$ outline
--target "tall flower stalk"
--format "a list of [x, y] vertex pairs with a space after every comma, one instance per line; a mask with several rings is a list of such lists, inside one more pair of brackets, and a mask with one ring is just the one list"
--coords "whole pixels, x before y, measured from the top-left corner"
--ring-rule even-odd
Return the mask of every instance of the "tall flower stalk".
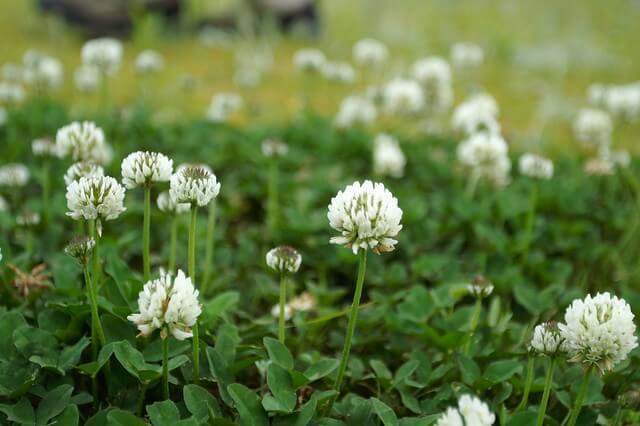
[[593, 366], [589, 366], [586, 370], [573, 407], [571, 411], [567, 426], [573, 426], [575, 425], [582, 408], [588, 387], [594, 368]]
[[[535, 179], [543, 179], [548, 180], [552, 178], [554, 171], [554, 166], [552, 161], [543, 157], [533, 154], [523, 154], [519, 160], [519, 170], [522, 175]], [[522, 249], [523, 260], [527, 259], [530, 246], [532, 242], [532, 236], [535, 223], [538, 199], [538, 187], [534, 184], [530, 198], [529, 209], [526, 216], [524, 237]]]
[[555, 321], [550, 321], [538, 325], [535, 327], [530, 345], [530, 360], [534, 360], [532, 355], [538, 354], [548, 357], [550, 360], [545, 379], [544, 389], [538, 415], [537, 426], [543, 426], [547, 406], [553, 382], [553, 376], [558, 356], [564, 351], [564, 339], [561, 334], [558, 325]]
[[169, 191], [165, 191], [160, 193], [157, 199], [157, 205], [159, 210], [170, 215], [171, 219], [170, 241], [168, 267], [169, 272], [173, 273], [176, 268], [177, 245], [178, 223], [178, 215], [190, 212], [191, 207], [190, 204], [184, 203], [178, 203], [171, 195]]
[[[189, 228], [188, 251], [188, 272], [192, 280], [195, 282], [196, 272], [196, 262], [195, 258], [196, 244], [196, 238], [197, 204], [193, 203], [191, 207], [190, 223]], [[193, 365], [193, 380], [196, 385], [199, 381], [200, 374], [199, 339], [199, 327], [197, 321], [193, 326], [193, 343], [192, 347]]]
[[492, 292], [494, 288], [491, 282], [481, 275], [477, 275], [471, 284], [468, 285], [468, 290], [470, 294], [476, 298], [476, 300], [469, 327], [468, 337], [463, 350], [465, 354], [469, 353], [472, 341], [479, 323], [482, 309], [482, 305], [483, 299], [489, 296]]
[[287, 283], [287, 272], [294, 273], [298, 271], [302, 260], [301, 255], [294, 248], [287, 246], [278, 246], [267, 253], [266, 258], [266, 262], [269, 267], [275, 271], [279, 272], [280, 278], [278, 314], [278, 338], [281, 343], [285, 344], [285, 335], [286, 307]]
[[547, 371], [545, 379], [543, 394], [540, 406], [536, 426], [543, 426], [547, 407], [553, 382], [553, 376], [555, 369], [557, 361], [557, 357], [553, 356], [550, 360], [550, 364]]
[[263, 140], [261, 147], [263, 155], [269, 159], [269, 170], [267, 188], [267, 225], [271, 238], [275, 238], [277, 234], [278, 230], [280, 214], [279, 209], [279, 195], [278, 197], [279, 179], [280, 157], [284, 157], [288, 152], [288, 145], [278, 139], [272, 138]]

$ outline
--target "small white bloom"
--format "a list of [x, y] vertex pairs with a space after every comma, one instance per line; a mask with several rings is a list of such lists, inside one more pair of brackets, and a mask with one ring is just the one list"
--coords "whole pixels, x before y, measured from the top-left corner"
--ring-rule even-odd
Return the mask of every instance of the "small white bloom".
[[286, 155], [288, 151], [288, 145], [280, 140], [272, 138], [264, 140], [261, 145], [261, 149], [264, 156], [269, 157], [281, 157]]
[[58, 87], [61, 85], [63, 78], [63, 68], [61, 63], [56, 59], [45, 54], [35, 54], [31, 57], [25, 54], [25, 67], [24, 78], [26, 83], [45, 89], [53, 89]]
[[32, 151], [35, 156], [39, 156], [44, 157], [46, 156], [51, 157], [60, 157], [57, 145], [51, 140], [47, 138], [39, 138], [32, 141]]
[[595, 365], [603, 372], [610, 370], [617, 364], [627, 358], [628, 354], [638, 345], [638, 340], [635, 334], [634, 316], [629, 305], [624, 300], [606, 293], [599, 293], [593, 298], [590, 294], [583, 300], [575, 299], [565, 312], [565, 324], [559, 324], [560, 331], [565, 340], [566, 350], [571, 357], [571, 361]]
[[25, 95], [24, 91], [21, 85], [16, 83], [6, 82], [2, 81], [0, 84], [0, 102], [11, 104], [19, 103], [24, 99]]
[[472, 282], [467, 285], [467, 289], [469, 293], [473, 296], [477, 298], [485, 298], [492, 294], [494, 287], [492, 283], [488, 279], [482, 275], [477, 275]]
[[83, 177], [100, 177], [104, 176], [104, 170], [102, 166], [86, 161], [73, 163], [67, 170], [64, 176], [64, 181], [67, 186], [73, 182], [78, 181]]
[[152, 74], [157, 72], [161, 70], [164, 66], [164, 60], [161, 54], [153, 50], [144, 50], [137, 56], [135, 64], [136, 71], [141, 74]]
[[460, 397], [458, 403], [458, 408], [464, 419], [466, 425], [489, 426], [495, 422], [495, 416], [489, 409], [488, 405], [476, 397], [466, 394]]
[[27, 227], [37, 226], [41, 220], [40, 215], [36, 212], [26, 211], [16, 216], [16, 224], [20, 226]]
[[201, 167], [187, 167], [179, 170], [170, 177], [170, 194], [176, 202], [181, 203], [196, 204], [201, 207], [207, 205], [213, 198], [217, 197], [220, 190], [220, 184], [214, 174]]
[[398, 206], [398, 201], [382, 183], [374, 183], [368, 180], [361, 184], [357, 181], [347, 187], [332, 198], [328, 210], [328, 217], [330, 226], [342, 235], [330, 238], [331, 243], [344, 245], [351, 248], [354, 254], [358, 253], [359, 249], [370, 249], [378, 254], [395, 250], [396, 238], [402, 227], [400, 223], [402, 216], [402, 211]]
[[355, 71], [351, 65], [345, 62], [326, 62], [322, 68], [322, 74], [327, 80], [334, 81], [345, 84], [353, 84], [356, 80], [356, 75]]
[[87, 41], [83, 46], [81, 52], [83, 65], [95, 67], [104, 75], [111, 75], [116, 72], [120, 65], [122, 60], [123, 48], [122, 44], [118, 39], [106, 38], [99, 38]]
[[563, 345], [564, 339], [561, 334], [558, 325], [555, 321], [549, 321], [536, 326], [530, 344], [531, 349], [540, 354], [552, 356], [563, 350]]
[[324, 53], [318, 49], [312, 48], [301, 48], [294, 54], [293, 61], [295, 68], [300, 71], [309, 72], [320, 72], [326, 60]]
[[460, 68], [475, 68], [481, 65], [484, 60], [484, 52], [482, 48], [476, 44], [465, 42], [454, 43], [451, 49], [451, 60], [455, 67]]
[[573, 124], [575, 136], [580, 142], [587, 144], [592, 144], [600, 147], [610, 145], [613, 128], [611, 119], [608, 113], [604, 111], [590, 108], [585, 108], [580, 110]]
[[425, 105], [424, 93], [421, 86], [416, 80], [397, 78], [389, 82], [384, 89], [384, 102], [385, 110], [390, 113], [400, 115], [412, 115], [417, 113], [423, 109]]
[[624, 85], [615, 85], [609, 86], [605, 89], [601, 105], [615, 117], [623, 120], [632, 121], [637, 120], [640, 115], [640, 87], [635, 84], [628, 84]]
[[77, 89], [82, 92], [89, 93], [96, 91], [99, 87], [102, 81], [102, 77], [98, 69], [94, 66], [90, 66], [82, 65], [74, 71], [74, 82]]
[[87, 236], [82, 236], [74, 239], [65, 247], [64, 252], [68, 255], [75, 258], [82, 264], [88, 264], [90, 258], [92, 253], [95, 246], [95, 239]]
[[201, 313], [201, 307], [198, 301], [198, 292], [195, 288], [190, 278], [186, 276], [182, 270], [178, 270], [175, 280], [169, 273], [162, 273], [160, 278], [147, 282], [139, 294], [138, 301], [139, 312], [130, 315], [126, 318], [136, 324], [141, 336], [149, 336], [156, 329], [161, 330], [161, 338], [167, 338], [169, 333], [179, 340], [183, 340], [192, 337], [192, 329]]
[[213, 122], [224, 122], [233, 114], [239, 110], [243, 104], [243, 100], [241, 96], [235, 93], [219, 93], [214, 95], [206, 114], [207, 119]]
[[508, 146], [501, 136], [483, 132], [473, 135], [458, 146], [457, 153], [458, 160], [471, 174], [474, 179], [484, 179], [497, 186], [505, 186], [509, 181], [509, 175], [511, 167], [511, 162], [508, 156]]
[[380, 134], [375, 137], [374, 144], [373, 167], [375, 173], [381, 175], [388, 175], [397, 178], [403, 177], [404, 172], [404, 168], [406, 164], [406, 159], [396, 139], [387, 134]]
[[266, 254], [266, 262], [269, 267], [278, 272], [287, 271], [293, 273], [297, 272], [301, 264], [302, 259], [300, 253], [292, 247], [282, 245], [284, 246], [279, 246], [272, 249]]
[[347, 128], [358, 125], [366, 125], [371, 123], [377, 118], [377, 110], [372, 101], [364, 97], [356, 96], [347, 96], [341, 103], [335, 119], [335, 123], [338, 128]]
[[463, 422], [462, 418], [457, 408], [449, 407], [446, 411], [442, 416], [438, 418], [436, 426], [465, 426]]
[[28, 181], [30, 176], [28, 168], [25, 165], [17, 163], [11, 163], [0, 166], [0, 186], [14, 187], [18, 187], [25, 186]]
[[471, 97], [456, 107], [452, 115], [451, 126], [455, 131], [469, 135], [484, 131], [495, 134], [500, 134], [500, 125], [497, 119], [499, 112], [497, 104], [494, 98], [487, 94], [478, 94]]
[[553, 176], [554, 170], [554, 165], [551, 160], [535, 154], [527, 153], [519, 157], [519, 170], [522, 175], [534, 178], [549, 179]]
[[424, 91], [426, 104], [428, 109], [434, 112], [440, 112], [449, 109], [453, 101], [453, 90], [451, 80], [451, 70], [449, 64], [442, 57], [430, 57], [417, 61], [412, 68], [412, 75], [422, 86]]
[[76, 181], [71, 182], [67, 187], [66, 198], [69, 211], [66, 214], [76, 220], [83, 219], [88, 220], [99, 219], [112, 220], [117, 218], [120, 214], [126, 210], [123, 204], [125, 194], [125, 190], [114, 178], [107, 176], [100, 176], [98, 177], [83, 177]]
[[352, 52], [354, 61], [359, 65], [368, 66], [374, 66], [383, 63], [388, 58], [388, 48], [381, 42], [377, 40], [369, 38], [365, 38], [358, 41], [353, 47]]
[[106, 143], [103, 131], [95, 123], [86, 121], [84, 122], [74, 122], [59, 129], [56, 135], [56, 144], [61, 156], [69, 156], [75, 161], [91, 161], [104, 164], [109, 156], [109, 149]]
[[190, 204], [186, 203], [177, 203], [171, 196], [169, 191], [162, 191], [158, 196], [157, 201], [157, 205], [160, 211], [172, 214], [181, 214], [189, 212], [190, 208]]
[[122, 162], [121, 167], [121, 172], [123, 179], [123, 183], [127, 189], [131, 189], [140, 186], [148, 185], [151, 182], [162, 182], [169, 181], [173, 171], [173, 161], [163, 154], [155, 152], [142, 151], [138, 151], [128, 155]]
[[293, 311], [300, 312], [304, 312], [309, 311], [315, 308], [317, 301], [315, 297], [310, 293], [306, 291], [295, 297], [287, 304]]
[[18, 83], [22, 83], [24, 80], [24, 73], [25, 71], [23, 66], [19, 64], [13, 63], [5, 63], [2, 67], [2, 78], [9, 82]]
[[[286, 321], [290, 320], [293, 314], [293, 309], [287, 304], [286, 306], [285, 304], [284, 315]], [[280, 316], [280, 309], [278, 304], [277, 304], [273, 306], [271, 310], [271, 314], [274, 318], [278, 319]]]

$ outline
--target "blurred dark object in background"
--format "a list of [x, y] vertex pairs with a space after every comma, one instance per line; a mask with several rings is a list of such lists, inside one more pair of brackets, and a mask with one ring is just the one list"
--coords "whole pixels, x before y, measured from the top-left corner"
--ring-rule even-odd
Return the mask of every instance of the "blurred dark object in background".
[[[81, 28], [89, 37], [108, 36], [126, 36], [131, 33], [133, 25], [131, 13], [140, 11], [156, 14], [163, 17], [170, 22], [179, 22], [180, 17], [184, 10], [183, 0], [139, 0], [135, 2], [128, 0], [37, 0], [39, 7], [43, 12], [51, 13], [61, 16], [68, 22]], [[256, 28], [260, 28], [260, 22], [269, 17], [274, 17], [280, 29], [284, 31], [288, 31], [298, 25], [304, 25], [313, 36], [319, 32], [318, 17], [315, 0], [242, 0], [255, 17]], [[224, 15], [208, 18], [204, 18], [198, 23], [198, 28], [207, 27], [217, 27], [224, 30], [235, 31], [238, 27], [238, 17], [233, 12]]]

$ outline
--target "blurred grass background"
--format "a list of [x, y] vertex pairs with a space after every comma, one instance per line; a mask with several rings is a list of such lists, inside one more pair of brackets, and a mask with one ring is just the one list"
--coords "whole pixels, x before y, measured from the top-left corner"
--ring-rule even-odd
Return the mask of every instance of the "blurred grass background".
[[[567, 145], [566, 141], [571, 139], [570, 122], [577, 109], [586, 105], [586, 89], [592, 82], [625, 83], [640, 79], [640, 50], [636, 47], [640, 36], [640, 0], [529, 1], [496, 0], [319, 0], [322, 30], [318, 39], [270, 34], [257, 41], [248, 36], [237, 37], [218, 47], [204, 46], [195, 31], [179, 31], [167, 27], [156, 17], [147, 15], [136, 18], [134, 32], [125, 45], [125, 64], [110, 84], [112, 98], [121, 106], [130, 104], [141, 96], [141, 83], [134, 73], [133, 64], [136, 54], [146, 48], [156, 49], [164, 55], [167, 66], [152, 82], [146, 98], [167, 119], [178, 119], [186, 115], [203, 115], [213, 94], [220, 91], [236, 91], [244, 96], [249, 112], [236, 119], [240, 123], [287, 120], [300, 110], [302, 79], [293, 69], [291, 58], [297, 48], [309, 45], [320, 47], [331, 60], [350, 60], [352, 43], [363, 37], [379, 38], [390, 46], [391, 58], [382, 77], [387, 78], [405, 73], [414, 60], [427, 55], [448, 55], [450, 44], [459, 41], [473, 41], [485, 48], [485, 63], [472, 80], [495, 96], [501, 107], [501, 120], [506, 137], [523, 147], [537, 149], [541, 143], [545, 150]], [[80, 62], [79, 50], [83, 42], [83, 35], [57, 18], [39, 14], [31, 1], [0, 0], [0, 63], [19, 62], [27, 48], [40, 49], [60, 59], [65, 66], [65, 81], [57, 96], [70, 103], [73, 111], [81, 112], [96, 106], [98, 95], [82, 95], [73, 86], [73, 72]], [[272, 65], [259, 85], [248, 88], [235, 85], [233, 79], [238, 52], [264, 50], [265, 45], [272, 54]], [[334, 114], [341, 99], [348, 94], [363, 90], [367, 85], [362, 80], [354, 86], [318, 81], [311, 89], [313, 108], [325, 114]], [[189, 24], [203, 17], [234, 8], [233, 0], [214, 1], [189, 0], [184, 20]], [[640, 126], [634, 125], [616, 129], [614, 146], [637, 150], [633, 142]], [[456, 79], [456, 103], [468, 93], [468, 78]], [[184, 81], [190, 82], [191, 90], [184, 90]]]

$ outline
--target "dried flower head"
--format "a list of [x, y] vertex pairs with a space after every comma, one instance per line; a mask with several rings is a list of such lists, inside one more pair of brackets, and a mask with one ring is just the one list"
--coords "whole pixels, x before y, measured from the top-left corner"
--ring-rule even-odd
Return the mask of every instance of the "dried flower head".
[[51, 287], [51, 282], [50, 280], [51, 274], [46, 271], [46, 263], [37, 264], [30, 272], [21, 271], [23, 270], [12, 264], [6, 264], [15, 273], [12, 283], [22, 297], [26, 298], [35, 291], [42, 290]]
[[555, 355], [559, 352], [564, 350], [563, 346], [564, 339], [561, 334], [557, 322], [553, 321], [549, 321], [544, 323], [540, 324], [535, 327], [530, 346], [531, 350], [541, 354], [551, 356]]
[[300, 266], [302, 258], [299, 252], [292, 247], [283, 245], [271, 249], [266, 255], [266, 262], [269, 267], [276, 271], [280, 272], [287, 271], [293, 273], [297, 272]]
[[142, 151], [138, 151], [128, 155], [122, 162], [121, 167], [121, 171], [125, 187], [131, 189], [140, 186], [148, 185], [152, 182], [158, 182], [169, 181], [173, 170], [173, 161], [163, 154], [155, 152]]
[[202, 167], [187, 167], [179, 170], [170, 177], [170, 193], [174, 200], [179, 203], [187, 203], [191, 205], [195, 204], [201, 207], [206, 205], [219, 194], [220, 188], [220, 184], [214, 174]]
[[75, 238], [66, 246], [64, 250], [66, 254], [74, 258], [84, 265], [88, 264], [92, 253], [95, 246], [95, 241], [93, 238], [86, 236], [80, 236]]
[[88, 220], [99, 219], [112, 220], [117, 218], [126, 209], [123, 205], [125, 190], [114, 178], [107, 176], [100, 176], [98, 177], [83, 177], [76, 181], [70, 183], [67, 187], [66, 198], [69, 211], [66, 214], [76, 220], [83, 219]]

